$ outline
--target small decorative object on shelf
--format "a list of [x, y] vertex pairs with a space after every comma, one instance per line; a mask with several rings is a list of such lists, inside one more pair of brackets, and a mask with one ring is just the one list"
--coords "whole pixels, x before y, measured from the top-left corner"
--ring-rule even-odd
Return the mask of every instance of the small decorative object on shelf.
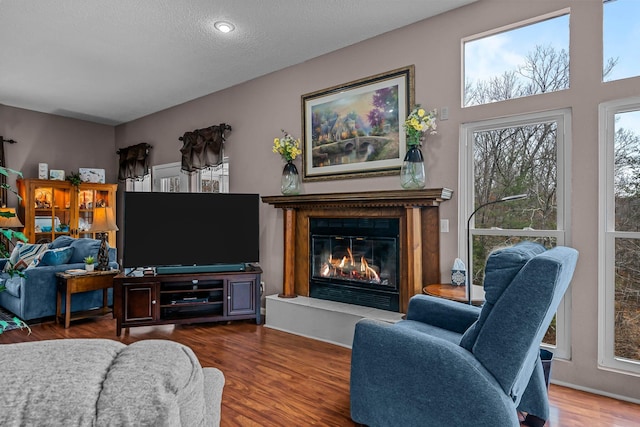
[[284, 136], [281, 138], [275, 138], [273, 144], [273, 152], [280, 155], [287, 163], [285, 165], [282, 173], [281, 182], [281, 192], [285, 195], [291, 195], [298, 194], [300, 190], [300, 182], [297, 168], [293, 162], [294, 159], [302, 153], [300, 146], [300, 139], [295, 138], [285, 131], [282, 130]]
[[405, 121], [404, 126], [406, 133], [406, 138], [407, 150], [401, 170], [401, 186], [405, 189], [419, 189], [424, 188], [426, 181], [426, 175], [423, 156], [421, 151], [420, 146], [426, 132], [430, 131], [431, 134], [435, 134], [437, 110], [427, 111], [417, 104]]
[[94, 265], [95, 260], [93, 256], [88, 256], [84, 258], [85, 266], [85, 270], [89, 272], [94, 271], [95, 263]]

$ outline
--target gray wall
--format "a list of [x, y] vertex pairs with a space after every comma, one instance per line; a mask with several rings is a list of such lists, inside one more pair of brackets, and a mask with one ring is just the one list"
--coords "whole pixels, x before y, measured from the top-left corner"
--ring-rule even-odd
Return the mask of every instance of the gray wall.
[[[17, 108], [0, 105], [0, 135], [7, 139], [16, 140], [16, 144], [5, 143], [6, 164], [9, 168], [21, 171], [25, 178], [38, 178], [38, 163], [48, 163], [49, 169], [63, 169], [66, 175], [78, 171], [79, 167], [100, 168], [105, 169], [107, 182], [115, 182], [117, 175], [117, 156], [114, 142], [115, 128], [110, 126]], [[7, 206], [17, 206], [17, 199], [11, 194]], [[15, 177], [11, 176], [7, 181], [11, 184], [15, 184]]]

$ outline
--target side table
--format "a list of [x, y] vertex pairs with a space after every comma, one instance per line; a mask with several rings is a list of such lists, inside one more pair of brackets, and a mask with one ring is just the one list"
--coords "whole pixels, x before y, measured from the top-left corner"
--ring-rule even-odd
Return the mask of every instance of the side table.
[[[466, 286], [458, 286], [450, 284], [431, 284], [423, 287], [423, 293], [428, 295], [440, 297], [460, 302], [467, 303], [466, 292]], [[483, 299], [472, 299], [472, 305], [480, 305], [483, 303]], [[474, 288], [482, 288], [479, 286], [473, 285]]]
[[[64, 293], [65, 299], [64, 327], [69, 329], [70, 321], [85, 318], [103, 315], [112, 312], [108, 305], [108, 289], [113, 286], [113, 279], [119, 272], [119, 270], [109, 270], [105, 271], [98, 271], [75, 274], [64, 272], [56, 272], [57, 281], [56, 324], [62, 317], [61, 313], [62, 297]], [[79, 312], [71, 314], [71, 295], [77, 293], [90, 291], [103, 290], [103, 306], [99, 308]]]

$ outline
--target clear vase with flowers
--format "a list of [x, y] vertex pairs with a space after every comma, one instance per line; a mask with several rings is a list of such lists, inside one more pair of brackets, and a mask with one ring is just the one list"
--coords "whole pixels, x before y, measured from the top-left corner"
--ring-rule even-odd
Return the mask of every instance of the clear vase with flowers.
[[435, 134], [437, 126], [436, 122], [437, 110], [426, 111], [418, 103], [405, 120], [404, 125], [406, 136], [407, 151], [402, 165], [400, 182], [403, 189], [419, 189], [424, 188], [426, 181], [426, 175], [424, 163], [424, 158], [420, 149], [421, 145], [426, 133]]
[[280, 138], [275, 138], [273, 144], [273, 152], [280, 155], [286, 163], [283, 169], [281, 180], [281, 192], [285, 195], [289, 195], [298, 194], [300, 190], [300, 182], [297, 168], [293, 162], [302, 152], [300, 148], [300, 139], [296, 139], [284, 130], [281, 130], [284, 135]]

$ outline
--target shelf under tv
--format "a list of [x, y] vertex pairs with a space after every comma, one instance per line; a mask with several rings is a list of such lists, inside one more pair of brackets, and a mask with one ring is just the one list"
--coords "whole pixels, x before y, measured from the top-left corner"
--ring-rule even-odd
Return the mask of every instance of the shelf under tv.
[[233, 272], [246, 271], [246, 264], [242, 263], [238, 263], [234, 264], [222, 264], [200, 265], [186, 266], [188, 265], [174, 266], [160, 266], [156, 267], [156, 274], [180, 274], [203, 273]]

